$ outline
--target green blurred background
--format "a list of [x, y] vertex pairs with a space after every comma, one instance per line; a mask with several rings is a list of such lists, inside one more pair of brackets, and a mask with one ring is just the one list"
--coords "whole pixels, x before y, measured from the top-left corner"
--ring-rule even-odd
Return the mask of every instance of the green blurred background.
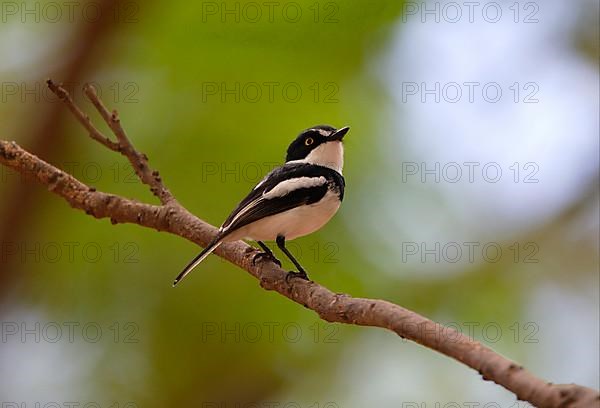
[[[447, 2], [355, 1], [310, 1], [286, 2], [6, 2], [0, 5], [0, 139], [12, 140], [98, 189], [153, 203], [155, 198], [135, 180], [126, 161], [91, 141], [62, 104], [43, 87], [47, 77], [63, 82], [99, 126], [101, 122], [80, 91], [85, 81], [95, 83], [106, 103], [119, 110], [125, 129], [182, 204], [203, 219], [217, 226], [258, 179], [283, 159], [286, 146], [300, 130], [319, 123], [352, 127], [346, 139], [346, 197], [340, 212], [327, 227], [290, 245], [315, 280], [337, 292], [390, 300], [474, 336], [548, 380], [599, 387], [598, 320], [598, 5], [596, 1], [498, 2], [504, 17], [496, 22], [478, 7], [471, 22], [463, 4], [459, 21]], [[131, 225], [111, 225], [70, 209], [65, 202], [3, 167], [0, 171], [0, 320], [0, 402], [49, 404], [112, 407], [340, 407], [461, 406], [469, 402], [509, 407], [517, 404], [512, 394], [480, 379], [477, 373], [449, 359], [380, 330], [329, 324], [278, 294], [263, 291], [252, 277], [213, 255], [175, 291], [170, 281], [200, 248], [177, 237]], [[447, 93], [438, 101], [427, 90], [471, 81], [500, 84], [504, 98], [492, 104], [476, 92], [474, 101], [453, 102]], [[455, 162], [466, 172], [465, 162], [494, 163], [504, 171], [499, 182], [491, 182], [476, 171], [474, 180], [453, 181], [443, 166]], [[533, 88], [537, 103], [523, 103]], [[470, 260], [467, 242], [476, 248]]]

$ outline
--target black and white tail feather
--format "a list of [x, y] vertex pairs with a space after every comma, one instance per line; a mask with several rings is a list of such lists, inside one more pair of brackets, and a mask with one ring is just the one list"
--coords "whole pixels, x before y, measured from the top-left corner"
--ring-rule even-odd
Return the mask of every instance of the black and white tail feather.
[[210, 242], [207, 247], [188, 264], [178, 276], [174, 279], [173, 286], [174, 286], [186, 276], [207, 257], [222, 243], [221, 237], [217, 237], [217, 238]]
[[[311, 233], [322, 227], [336, 212], [343, 198], [345, 183], [341, 171], [343, 164], [343, 150], [341, 140], [350, 128], [336, 129], [332, 127], [321, 125], [306, 130], [300, 134], [288, 148], [285, 164], [269, 172], [238, 205], [224, 222], [216, 236], [199, 255], [192, 260], [175, 279], [173, 287], [179, 282], [224, 242], [245, 238], [256, 240], [277, 240], [281, 242]], [[283, 247], [287, 256], [291, 256]], [[296, 264], [297, 260], [291, 259]]]

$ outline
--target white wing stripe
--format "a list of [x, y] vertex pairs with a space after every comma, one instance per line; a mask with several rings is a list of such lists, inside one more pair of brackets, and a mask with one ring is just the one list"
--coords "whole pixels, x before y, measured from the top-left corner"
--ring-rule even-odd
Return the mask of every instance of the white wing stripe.
[[326, 184], [327, 181], [325, 177], [322, 176], [318, 177], [300, 177], [283, 181], [267, 192], [262, 194], [262, 196], [250, 202], [244, 207], [233, 217], [231, 221], [221, 227], [221, 231], [227, 231], [234, 223], [262, 200], [282, 197], [297, 189], [307, 188], [320, 186]]
[[233, 217], [229, 223], [223, 225], [221, 228], [222, 231], [226, 231], [235, 221], [243, 215], [249, 210], [257, 204], [262, 198], [263, 197], [259, 197], [249, 203], [244, 207]]
[[286, 180], [276, 185], [276, 186], [266, 193], [263, 193], [263, 197], [266, 199], [271, 199], [285, 196], [291, 192], [299, 189], [315, 187], [324, 185], [327, 181], [325, 177], [321, 176], [319, 177], [300, 177]]

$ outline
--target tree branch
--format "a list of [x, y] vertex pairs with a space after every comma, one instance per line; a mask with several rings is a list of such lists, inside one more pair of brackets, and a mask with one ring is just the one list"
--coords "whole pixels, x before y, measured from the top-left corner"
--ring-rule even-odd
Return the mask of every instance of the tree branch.
[[[215, 253], [257, 278], [264, 289], [273, 290], [314, 311], [325, 321], [384, 328], [392, 331], [405, 338], [455, 359], [479, 372], [485, 380], [493, 381], [516, 394], [517, 398], [541, 407], [599, 407], [600, 393], [593, 389], [573, 384], [558, 385], [545, 382], [517, 364], [467, 336], [451, 328], [443, 326], [388, 301], [352, 297], [348, 295], [335, 293], [317, 283], [295, 278], [285, 280], [287, 272], [266, 258], [254, 264], [253, 259], [258, 250], [241, 241], [221, 245]], [[49, 80], [48, 85], [67, 105], [92, 138], [106, 147], [127, 157], [140, 179], [160, 200], [162, 205], [152, 205], [98, 191], [23, 149], [14, 142], [0, 141], [0, 163], [36, 180], [67, 201], [72, 207], [80, 209], [97, 218], [110, 218], [112, 223], [131, 223], [174, 234], [204, 247], [216, 233], [216, 228], [196, 217], [179, 204], [164, 185], [157, 172], [149, 167], [147, 157], [135, 149], [124, 132], [116, 111], [109, 113], [92, 87], [86, 86], [85, 92], [117, 138], [118, 142], [114, 142], [98, 131], [61, 86]]]
[[[110, 34], [116, 26], [117, 20], [112, 12], [122, 3], [118, 0], [96, 0], [94, 4], [101, 13], [93, 21], [83, 21], [68, 28], [70, 34], [64, 44], [52, 50], [61, 59], [47, 65], [44, 69], [48, 69], [56, 75], [60, 75], [67, 84], [77, 84], [92, 66], [89, 62], [111, 49], [103, 43], [111, 36]], [[30, 129], [27, 140], [27, 147], [38, 155], [54, 163], [64, 159], [68, 154], [71, 143], [64, 135], [62, 125], [68, 113], [59, 103], [47, 103], [30, 116], [31, 120], [24, 122], [21, 127]], [[3, 190], [6, 197], [2, 197], [4, 204], [0, 210], [0, 242], [21, 241], [27, 237], [27, 221], [41, 192], [32, 185], [23, 183], [7, 183]], [[0, 269], [0, 298], [4, 297], [14, 281], [19, 279], [22, 266], [14, 256], [7, 254]]]

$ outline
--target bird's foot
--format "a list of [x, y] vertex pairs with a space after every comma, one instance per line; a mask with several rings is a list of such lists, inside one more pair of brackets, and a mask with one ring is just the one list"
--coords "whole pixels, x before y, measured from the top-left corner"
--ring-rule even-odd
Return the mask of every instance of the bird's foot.
[[264, 252], [260, 252], [255, 255], [254, 256], [252, 261], [253, 265], [256, 265], [256, 262], [260, 260], [265, 259], [269, 260], [276, 264], [280, 267], [282, 266], [281, 261], [280, 261], [275, 257], [273, 253]]
[[311, 281], [310, 280], [307, 274], [303, 269], [302, 271], [298, 272], [293, 271], [289, 271], [286, 275], [285, 279], [289, 284], [289, 280], [293, 278], [299, 278], [307, 281]]

